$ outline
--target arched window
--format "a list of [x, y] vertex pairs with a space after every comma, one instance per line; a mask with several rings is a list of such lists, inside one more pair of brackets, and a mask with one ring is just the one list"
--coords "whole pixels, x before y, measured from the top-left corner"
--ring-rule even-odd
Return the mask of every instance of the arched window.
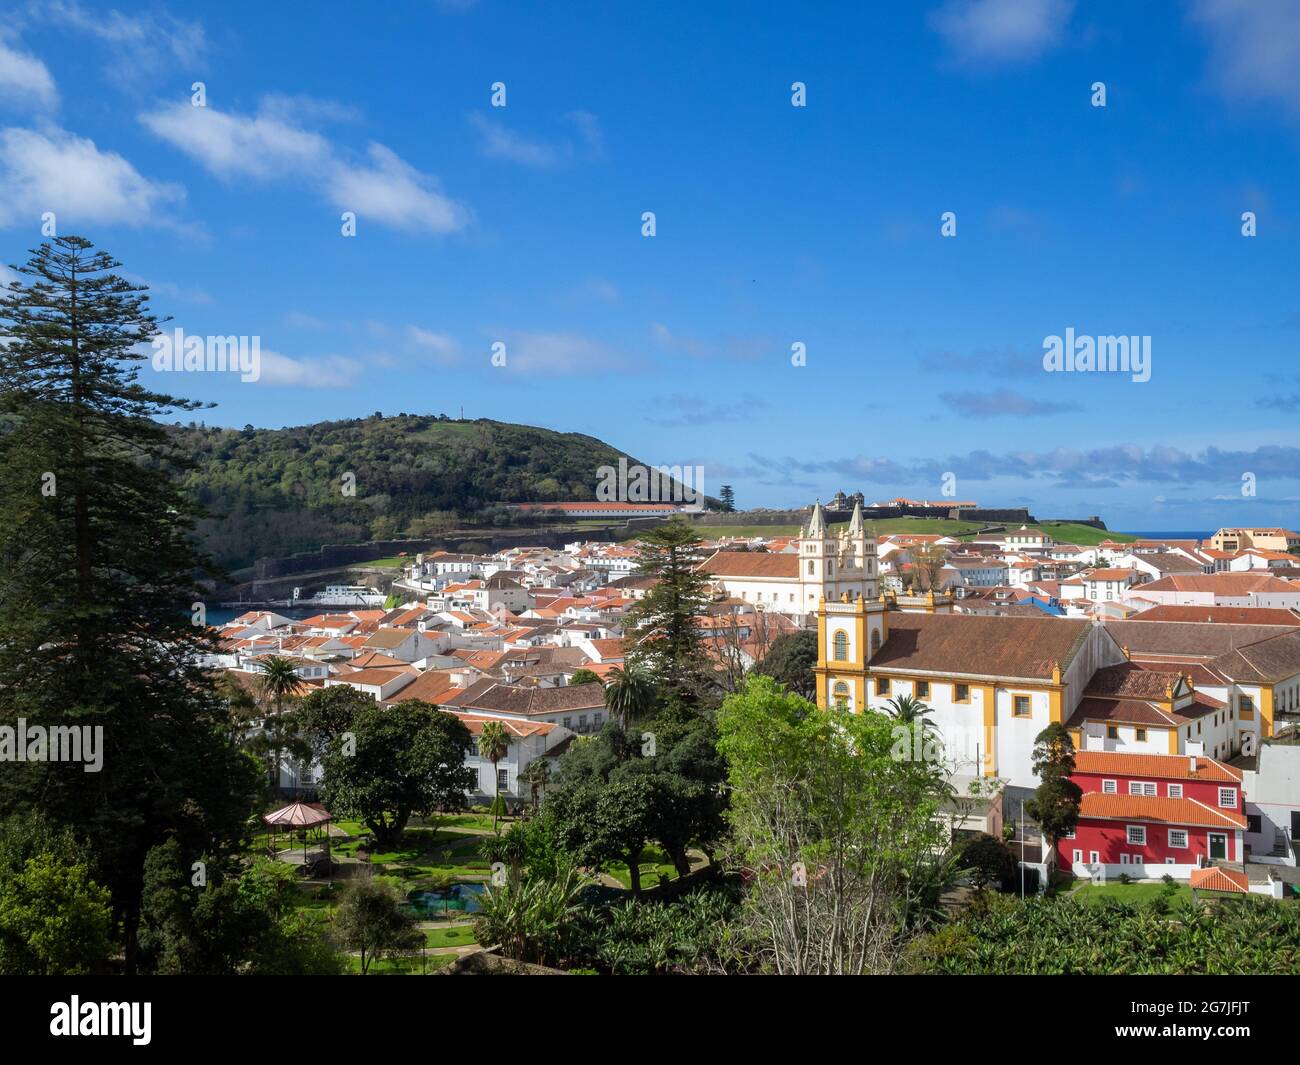
[[848, 686], [845, 682], [841, 681], [835, 684], [833, 690], [833, 698], [837, 707], [841, 709], [847, 708], [849, 699], [849, 691]]
[[873, 629], [871, 636], [871, 653], [873, 658], [879, 650], [881, 645], [880, 629]]
[[839, 631], [835, 633], [833, 641], [833, 657], [835, 661], [847, 661], [848, 640], [847, 635], [844, 631]]
[[815, 563], [811, 559], [808, 563], [808, 574], [812, 576], [815, 572]]

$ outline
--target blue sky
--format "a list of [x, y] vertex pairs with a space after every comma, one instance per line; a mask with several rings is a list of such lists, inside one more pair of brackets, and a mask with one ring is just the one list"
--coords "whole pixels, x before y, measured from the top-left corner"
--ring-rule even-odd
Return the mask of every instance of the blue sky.
[[[1030, 507], [1041, 517], [1101, 514], [1116, 529], [1202, 529], [1227, 523], [1300, 525], [1300, 369], [1295, 356], [1300, 334], [1300, 4], [1290, 0], [1203, 0], [1142, 4], [1056, 0], [936, 0], [911, 4], [510, 4], [490, 0], [381, 5], [232, 3], [141, 6], [11, 2], [0, 16], [0, 260], [12, 264], [39, 241], [42, 212], [113, 251], [187, 334], [259, 335], [265, 362], [255, 384], [216, 374], [144, 375], [149, 384], [218, 403], [209, 423], [270, 426], [399, 411], [496, 418], [594, 434], [651, 463], [704, 465], [707, 490], [732, 483], [741, 506], [803, 504], [839, 490], [936, 498], [951, 471], [959, 498]], [[1151, 336], [1151, 377], [1044, 372], [1043, 339], [1065, 332]], [[957, 236], [940, 236], [942, 212], [956, 212]], [[1256, 213], [1258, 236], [1242, 236], [1242, 212]], [[346, 210], [357, 213], [357, 236], [340, 235]], [[506, 107], [491, 107], [492, 83], [506, 84]], [[791, 106], [793, 82], [806, 83], [806, 107]], [[643, 211], [656, 213], [656, 236], [641, 236]], [[193, 82], [205, 83], [206, 107], [191, 106]], [[807, 365], [791, 366], [793, 343], [806, 344]], [[489, 362], [496, 341], [506, 344], [506, 367]], [[1096, 81], [1106, 83], [1106, 107], [1091, 106]], [[1242, 475], [1255, 475], [1256, 496], [1242, 496]]]

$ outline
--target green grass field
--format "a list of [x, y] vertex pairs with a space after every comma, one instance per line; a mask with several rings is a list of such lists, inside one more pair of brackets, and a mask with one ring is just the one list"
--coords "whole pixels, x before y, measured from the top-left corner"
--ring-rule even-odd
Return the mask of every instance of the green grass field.
[[[1112, 882], [1102, 885], [1084, 883], [1074, 889], [1071, 894], [1085, 901], [1096, 901], [1103, 898], [1109, 898], [1128, 903], [1146, 903], [1162, 895], [1166, 890], [1165, 883], [1133, 883], [1127, 884]], [[1171, 902], [1180, 900], [1191, 901], [1191, 889], [1185, 884], [1179, 884], [1171, 897]]]

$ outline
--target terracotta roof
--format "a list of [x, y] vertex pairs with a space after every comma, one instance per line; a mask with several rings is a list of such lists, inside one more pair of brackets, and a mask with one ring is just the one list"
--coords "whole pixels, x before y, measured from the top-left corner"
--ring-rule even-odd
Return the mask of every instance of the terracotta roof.
[[1158, 605], [1136, 615], [1128, 620], [1151, 622], [1192, 622], [1249, 625], [1300, 627], [1300, 614], [1291, 609], [1280, 608], [1178, 605]]
[[1177, 691], [1183, 682], [1182, 676], [1177, 672], [1148, 669], [1131, 662], [1098, 668], [1087, 685], [1086, 694], [1090, 696], [1163, 700], [1169, 687]]
[[585, 711], [605, 708], [605, 688], [598, 682], [549, 688], [512, 686], [488, 678], [473, 685], [463, 693], [449, 701], [456, 707], [469, 710], [493, 710], [508, 714], [530, 715], [568, 711]]
[[431, 670], [422, 674], [386, 702], [390, 704], [411, 700], [420, 700], [435, 704], [448, 697], [448, 693], [456, 689], [451, 678], [451, 671]]
[[396, 678], [410, 674], [406, 670], [386, 668], [372, 668], [368, 669], [358, 669], [337, 679], [348, 684], [360, 684], [374, 686], [386, 685]]
[[1192, 889], [1218, 891], [1236, 893], [1249, 893], [1249, 879], [1245, 872], [1227, 869], [1217, 866], [1210, 866], [1193, 870], [1190, 875], [1189, 884]]
[[1088, 792], [1083, 795], [1080, 806], [1080, 818], [1154, 822], [1201, 827], [1246, 829], [1246, 817], [1231, 811], [1217, 809], [1188, 798], [1172, 798], [1152, 796], [1110, 795], [1098, 792]]
[[1136, 579], [1137, 571], [1125, 568], [1108, 568], [1093, 571], [1082, 576], [1085, 581], [1120, 581], [1132, 578]]
[[524, 738], [535, 735], [545, 735], [560, 727], [554, 723], [521, 721], [491, 716], [479, 715], [443, 707], [443, 712], [451, 714], [461, 720], [466, 726], [471, 735], [476, 737], [481, 734], [484, 725], [491, 720], [501, 724], [509, 735], [516, 738]]
[[1066, 724], [1067, 728], [1081, 727], [1085, 721], [1121, 722], [1126, 724], [1147, 725], [1170, 728], [1183, 724], [1184, 720], [1178, 715], [1167, 712], [1150, 702], [1134, 699], [1086, 697], [1081, 700]]
[[1216, 574], [1199, 574], [1173, 575], [1161, 578], [1144, 586], [1144, 591], [1175, 591], [1208, 592], [1225, 595], [1244, 595], [1250, 592], [1294, 593], [1298, 590], [1294, 585], [1270, 575], [1261, 573], [1220, 573]]
[[1274, 625], [1236, 625], [1217, 623], [1127, 621], [1107, 622], [1106, 627], [1118, 645], [1128, 647], [1132, 653], [1191, 656], [1208, 659], [1217, 657], [1236, 648], [1247, 646], [1278, 635], [1278, 627]]
[[1075, 752], [1075, 772], [1129, 777], [1208, 781], [1241, 784], [1242, 771], [1203, 756], [1196, 756], [1197, 769], [1193, 772], [1189, 756], [1097, 751], [1084, 751]]
[[872, 669], [926, 672], [996, 678], [1021, 678], [1050, 679], [1054, 662], [1064, 673], [1087, 637], [1092, 622], [1079, 619], [980, 616], [900, 613], [889, 614], [889, 636], [871, 662]]
[[717, 576], [776, 578], [797, 578], [799, 574], [799, 556], [792, 554], [782, 553], [717, 551], [697, 567], [698, 571]]
[[1290, 630], [1261, 641], [1233, 650], [1214, 660], [1210, 665], [1235, 681], [1247, 683], [1276, 682], [1300, 673], [1300, 630]]
[[359, 668], [378, 667], [385, 667], [406, 668], [408, 663], [377, 652], [368, 652], [357, 656], [352, 660], [352, 664]]
[[1171, 712], [1165, 710], [1154, 702], [1135, 698], [1084, 696], [1067, 723], [1067, 727], [1078, 727], [1088, 720], [1168, 727], [1177, 727], [1225, 708], [1226, 703], [1197, 691], [1189, 701], [1184, 702]]

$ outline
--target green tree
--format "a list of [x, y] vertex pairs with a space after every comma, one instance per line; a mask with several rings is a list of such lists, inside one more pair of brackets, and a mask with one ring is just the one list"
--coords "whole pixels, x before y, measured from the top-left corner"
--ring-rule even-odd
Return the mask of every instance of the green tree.
[[0, 814], [40, 808], [52, 822], [73, 827], [85, 842], [112, 895], [115, 923], [122, 931], [126, 970], [133, 971], [145, 854], [173, 833], [205, 851], [230, 852], [239, 846], [256, 791], [256, 778], [234, 742], [228, 707], [216, 694], [199, 656], [211, 649], [209, 630], [191, 620], [206, 596], [198, 580], [217, 574], [194, 547], [196, 509], [178, 481], [184, 465], [160, 419], [168, 413], [200, 406], [151, 391], [137, 383], [138, 364], [159, 328], [143, 289], [116, 274], [119, 263], [81, 238], [67, 235], [40, 246], [18, 270], [21, 284], [0, 293], [0, 457], [0, 721], [99, 729], [105, 750], [102, 771], [89, 773], [71, 759], [11, 764], [0, 778]]
[[547, 807], [564, 836], [566, 845], [583, 865], [594, 868], [609, 862], [623, 862], [629, 870], [632, 896], [639, 897], [641, 890], [639, 866], [646, 847], [654, 835], [657, 817], [667, 804], [660, 782], [646, 774], [603, 781], [587, 780], [575, 785], [564, 785], [552, 791]]
[[10, 818], [0, 825], [0, 975], [76, 975], [104, 971], [110, 952], [111, 907], [109, 891], [95, 882], [91, 869], [70, 832], [54, 828], [38, 815]]
[[374, 706], [373, 698], [348, 685], [333, 685], [312, 690], [297, 703], [292, 712], [295, 733], [306, 743], [315, 759], [322, 760], [333, 744], [352, 729], [356, 714]]
[[649, 713], [655, 705], [655, 687], [651, 675], [643, 665], [633, 663], [625, 667], [615, 667], [610, 672], [609, 681], [605, 689], [605, 701], [607, 709], [613, 714], [622, 728], [626, 729]]
[[958, 862], [966, 871], [975, 887], [981, 890], [994, 883], [1005, 890], [1014, 882], [1018, 866], [1015, 856], [1005, 841], [985, 833], [979, 833], [962, 842], [959, 849]]
[[467, 728], [458, 718], [420, 700], [406, 700], [397, 713], [373, 702], [353, 715], [351, 745], [337, 738], [323, 760], [324, 776], [320, 789], [324, 803], [335, 812], [360, 818], [383, 847], [396, 847], [412, 814], [427, 814], [440, 807], [458, 807], [463, 804], [465, 791], [473, 785], [473, 772], [463, 764], [473, 742]]
[[282, 735], [287, 725], [284, 715], [285, 702], [293, 698], [301, 687], [301, 680], [297, 674], [297, 664], [290, 658], [278, 655], [268, 657], [261, 662], [258, 686], [264, 705], [265, 718], [264, 729], [270, 754], [269, 775], [269, 785], [273, 794], [280, 795], [280, 771], [284, 740]]
[[719, 491], [719, 500], [723, 511], [729, 513], [735, 512], [735, 495], [732, 486], [728, 485], [722, 485]]
[[895, 722], [880, 712], [821, 711], [802, 698], [782, 690], [769, 678], [755, 677], [723, 702], [718, 718], [720, 752], [727, 758], [731, 798], [728, 820], [733, 831], [733, 858], [752, 878], [739, 923], [759, 946], [758, 966], [781, 973], [861, 974], [894, 972], [906, 942], [931, 904], [937, 888], [952, 873], [945, 830], [937, 817], [947, 797], [923, 763], [893, 757]]
[[550, 759], [542, 757], [538, 757], [529, 762], [521, 778], [530, 786], [532, 806], [535, 810], [540, 803], [551, 780], [552, 773]]
[[813, 669], [816, 664], [818, 653], [816, 633], [810, 630], [801, 630], [796, 632], [780, 634], [754, 669], [758, 674], [768, 676], [803, 698], [810, 700], [815, 699], [816, 687]]
[[907, 693], [895, 697], [887, 701], [884, 712], [897, 721], [904, 724], [919, 724], [926, 729], [933, 728], [932, 723], [928, 716], [931, 712], [931, 708], [911, 694]]
[[325, 941], [317, 916], [299, 909], [302, 898], [294, 867], [262, 858], [247, 864], [240, 862], [213, 863], [185, 854], [175, 839], [153, 848], [146, 861], [140, 941], [142, 968], [161, 975], [330, 975], [342, 972], [342, 960]]
[[491, 762], [493, 769], [494, 792], [493, 813], [493, 833], [498, 831], [498, 819], [497, 815], [500, 796], [500, 784], [497, 769], [498, 763], [509, 753], [510, 739], [502, 722], [498, 721], [489, 721], [484, 723], [477, 739], [477, 748], [479, 757]]
[[418, 948], [423, 941], [423, 935], [416, 926], [415, 916], [401, 908], [401, 898], [396, 889], [381, 878], [366, 878], [352, 881], [345, 890], [334, 916], [332, 928], [333, 937], [342, 949], [358, 954], [361, 974], [366, 975], [375, 959]]
[[573, 685], [596, 683], [602, 684], [604, 683], [596, 673], [588, 669], [582, 668], [578, 668], [571, 676], [568, 684]]
[[622, 860], [629, 866], [633, 893], [640, 893], [639, 863], [648, 842], [657, 841], [670, 856], [679, 875], [689, 873], [688, 847], [698, 845], [710, 852], [723, 832], [725, 766], [717, 751], [711, 724], [694, 718], [683, 725], [654, 733], [652, 745], [644, 745], [639, 734], [629, 734], [610, 721], [600, 734], [572, 748], [561, 758], [558, 783], [551, 788], [544, 811], [554, 817], [568, 848], [587, 866]]
[[676, 518], [643, 535], [638, 543], [637, 574], [653, 578], [655, 584], [628, 610], [625, 619], [626, 668], [643, 667], [652, 675], [668, 704], [678, 709], [697, 710], [713, 689], [698, 622], [709, 600], [707, 576], [697, 570], [703, 560], [700, 540], [687, 522]]
[[1060, 722], [1052, 722], [1036, 738], [1031, 767], [1040, 780], [1033, 799], [1025, 803], [1025, 810], [1038, 824], [1053, 848], [1077, 825], [1083, 790], [1071, 779], [1075, 766], [1073, 742], [1068, 731]]
[[553, 965], [578, 911], [578, 894], [586, 883], [570, 865], [553, 877], [509, 875], [503, 884], [491, 886], [479, 897], [479, 909], [473, 918], [475, 940], [486, 945], [500, 945], [507, 956], [519, 961]]

